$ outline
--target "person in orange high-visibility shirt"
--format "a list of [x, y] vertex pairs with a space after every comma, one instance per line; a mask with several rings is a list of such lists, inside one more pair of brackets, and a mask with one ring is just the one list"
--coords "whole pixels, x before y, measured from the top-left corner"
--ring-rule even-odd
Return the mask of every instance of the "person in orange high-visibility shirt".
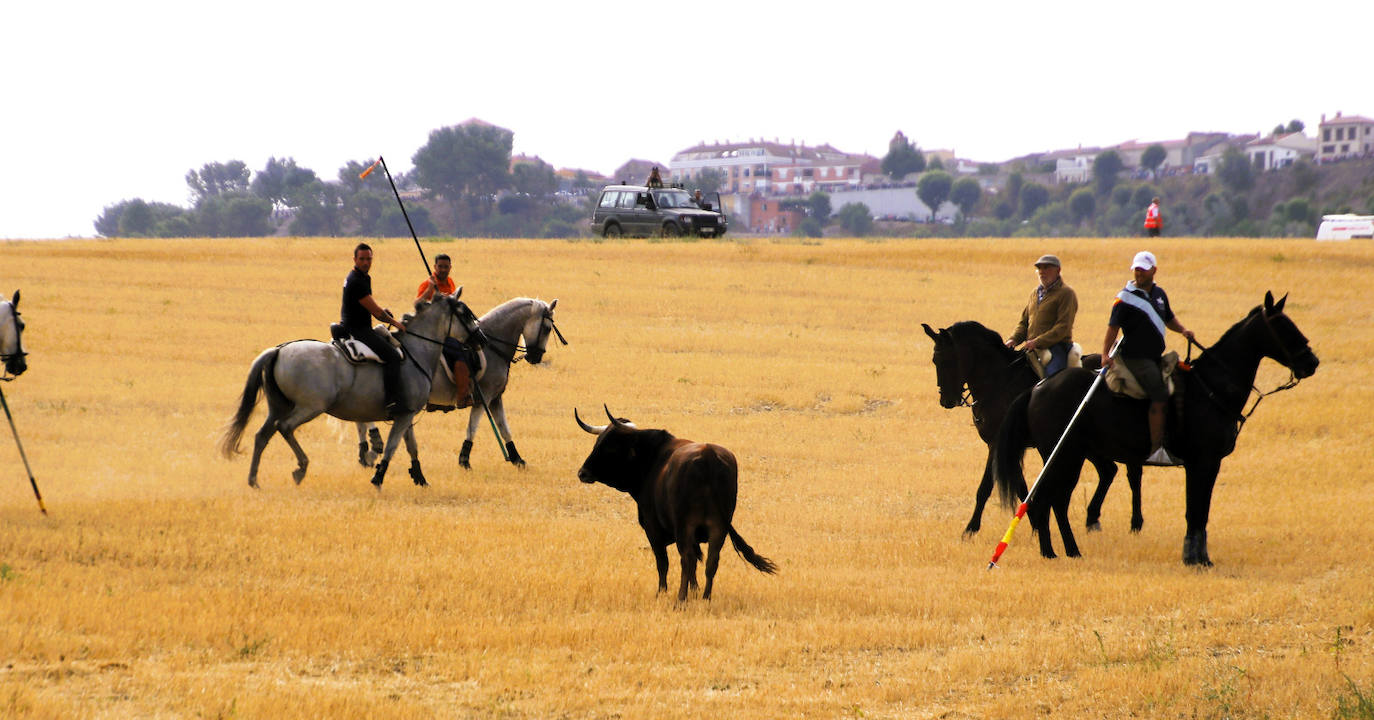
[[431, 301], [436, 290], [439, 294], [452, 295], [456, 290], [455, 282], [449, 277], [451, 270], [451, 258], [446, 254], [435, 255], [434, 264], [434, 273], [419, 285], [416, 296], [418, 300]]
[[1151, 203], [1147, 209], [1144, 224], [1147, 236], [1152, 237], [1157, 237], [1161, 234], [1162, 226], [1162, 218], [1159, 206], [1160, 201], [1158, 197], [1154, 197]]

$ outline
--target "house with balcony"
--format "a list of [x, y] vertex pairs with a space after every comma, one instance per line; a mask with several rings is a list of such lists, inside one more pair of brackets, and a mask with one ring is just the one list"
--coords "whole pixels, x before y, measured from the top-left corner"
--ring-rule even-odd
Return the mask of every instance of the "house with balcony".
[[722, 176], [721, 192], [749, 195], [756, 192], [766, 194], [806, 194], [818, 190], [828, 191], [860, 186], [863, 167], [872, 157], [845, 153], [827, 144], [813, 147], [802, 144], [750, 139], [745, 142], [730, 142], [700, 143], [677, 153], [668, 165], [671, 180], [690, 187], [693, 180], [709, 169]]
[[1316, 156], [1318, 162], [1323, 163], [1351, 157], [1362, 157], [1374, 155], [1374, 120], [1357, 115], [1344, 116], [1338, 111], [1333, 118], [1329, 119], [1323, 113], [1318, 129], [1318, 149]]

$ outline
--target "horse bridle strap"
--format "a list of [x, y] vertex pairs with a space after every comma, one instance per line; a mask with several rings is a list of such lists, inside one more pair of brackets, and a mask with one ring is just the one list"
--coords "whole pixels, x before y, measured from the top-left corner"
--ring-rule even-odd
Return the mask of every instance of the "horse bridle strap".
[[[1248, 412], [1244, 410], [1244, 400], [1242, 404], [1242, 411], [1237, 413], [1234, 419], [1237, 423], [1237, 435], [1265, 397], [1296, 387], [1300, 380], [1289, 365], [1285, 364], [1290, 373], [1290, 379], [1269, 392], [1260, 391], [1252, 382], [1247, 393], [1247, 401], [1251, 392], [1257, 395]], [[1283, 345], [1270, 325], [1267, 316], [1261, 311], [1267, 329], [1290, 363], [1294, 360], [1292, 356]], [[1220, 400], [1200, 376], [1194, 376], [1210, 399], [1219, 407], [1225, 409]], [[1190, 362], [1192, 346], [1196, 346], [1203, 354], [1212, 350], [1189, 337], [1186, 363]], [[1229, 376], [1236, 377], [1237, 373], [1218, 357], [1213, 357], [1220, 369]]]

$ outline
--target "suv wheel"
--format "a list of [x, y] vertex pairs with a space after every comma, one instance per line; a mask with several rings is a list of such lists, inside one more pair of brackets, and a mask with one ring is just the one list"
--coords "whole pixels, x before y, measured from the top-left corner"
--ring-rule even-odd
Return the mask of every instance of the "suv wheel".
[[661, 235], [665, 238], [671, 238], [680, 236], [681, 232], [677, 225], [671, 222], [668, 222], [663, 225]]
[[611, 223], [606, 225], [603, 231], [603, 237], [608, 238], [618, 238], [622, 236], [622, 228], [617, 224]]

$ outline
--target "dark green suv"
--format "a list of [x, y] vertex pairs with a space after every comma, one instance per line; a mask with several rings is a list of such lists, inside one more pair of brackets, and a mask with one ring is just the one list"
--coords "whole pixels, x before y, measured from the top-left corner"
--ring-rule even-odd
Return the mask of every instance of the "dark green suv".
[[663, 188], [631, 185], [611, 185], [604, 188], [599, 195], [591, 223], [592, 232], [606, 237], [633, 236], [658, 236], [671, 237], [694, 234], [703, 237], [716, 237], [724, 235], [727, 229], [727, 218], [721, 210], [719, 193], [709, 193], [699, 205], [687, 190], [676, 186]]

